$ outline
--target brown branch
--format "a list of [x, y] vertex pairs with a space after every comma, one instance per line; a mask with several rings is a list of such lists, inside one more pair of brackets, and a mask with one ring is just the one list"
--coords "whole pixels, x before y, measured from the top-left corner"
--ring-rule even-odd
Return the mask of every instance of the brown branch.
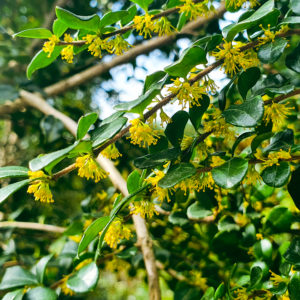
[[295, 89], [295, 90], [290, 92], [286, 94], [281, 94], [283, 95], [278, 96], [273, 99], [268, 100], [264, 101], [264, 105], [268, 105], [273, 103], [277, 103], [282, 101], [286, 99], [294, 96], [300, 94], [300, 89]]
[[7, 221], [2, 221], [4, 222], [0, 222], [0, 229], [3, 228], [13, 228], [24, 229], [35, 230], [51, 232], [58, 233], [63, 233], [66, 229], [66, 228], [53, 225], [44, 224], [29, 222], [8, 221]]

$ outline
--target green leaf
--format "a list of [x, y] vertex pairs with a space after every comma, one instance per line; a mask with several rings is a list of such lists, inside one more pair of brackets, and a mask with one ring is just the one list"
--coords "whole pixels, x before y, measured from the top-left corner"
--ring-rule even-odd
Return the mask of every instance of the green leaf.
[[65, 32], [68, 28], [68, 27], [65, 23], [58, 19], [56, 19], [53, 23], [52, 28], [54, 35], [58, 36], [56, 37], [61, 37]]
[[247, 94], [250, 89], [256, 84], [259, 79], [261, 75], [260, 69], [256, 67], [252, 67], [254, 68], [250, 68], [243, 72], [241, 74], [238, 78], [238, 88], [239, 92], [243, 98], [244, 99], [246, 99]]
[[29, 169], [25, 167], [15, 166], [8, 166], [4, 167], [0, 167], [0, 178], [5, 178], [22, 177], [28, 177], [28, 173]]
[[279, 25], [290, 24], [300, 24], [300, 16], [290, 16], [292, 17], [288, 17], [284, 19], [283, 19]]
[[31, 181], [28, 179], [21, 181], [11, 184], [8, 185], [0, 189], [0, 204], [5, 200], [12, 194], [19, 190], [20, 189], [24, 186], [28, 184]]
[[7, 269], [6, 270], [2, 279], [0, 286], [0, 290], [2, 290], [29, 285], [34, 285], [38, 284], [38, 282], [35, 276], [30, 272], [24, 269], [19, 266], [14, 266]]
[[181, 153], [180, 148], [171, 148], [173, 149], [168, 149], [164, 150], [151, 154], [146, 155], [138, 158], [134, 160], [134, 164], [137, 168], [144, 169], [156, 167], [156, 166], [161, 165], [169, 161], [176, 159], [180, 154]]
[[284, 85], [280, 87], [269, 87], [265, 89], [266, 93], [267, 93], [272, 96], [278, 94], [286, 94], [294, 90], [295, 88], [295, 86], [290, 84], [286, 85]]
[[225, 117], [226, 122], [236, 126], [243, 127], [252, 127], [256, 126], [263, 116], [264, 110], [264, 106], [262, 98], [259, 95], [251, 99], [248, 99], [243, 103], [239, 105], [231, 105], [228, 109], [223, 112], [223, 116]]
[[203, 64], [207, 63], [206, 57], [206, 53], [202, 47], [198, 46], [192, 46], [183, 52], [180, 59], [164, 69], [170, 76], [181, 77], [185, 78], [186, 76], [192, 68], [199, 64]]
[[271, 151], [277, 151], [281, 149], [287, 151], [289, 151], [294, 144], [294, 135], [293, 130], [289, 129], [286, 129], [286, 130], [276, 133], [270, 140], [270, 144], [265, 148], [264, 149], [264, 153], [267, 153]]
[[134, 172], [131, 172], [127, 179], [127, 187], [129, 194], [131, 194], [135, 192], [135, 191], [139, 189], [140, 185], [141, 174], [136, 170], [132, 171]]
[[154, 1], [152, 0], [129, 0], [134, 3], [135, 3], [139, 6], [146, 12], [148, 11], [148, 9], [149, 5]]
[[169, 122], [165, 130], [165, 134], [166, 136], [172, 144], [173, 146], [178, 147], [180, 144], [184, 134], [184, 130], [189, 118], [189, 114], [185, 111], [177, 111], [171, 118], [171, 122]]
[[300, 264], [300, 237], [295, 237], [292, 241], [286, 252], [283, 255], [284, 258], [290, 263], [296, 265], [296, 264]]
[[99, 232], [103, 230], [103, 229], [106, 225], [110, 219], [110, 217], [106, 216], [105, 217], [101, 217], [96, 220], [91, 224], [88, 227], [85, 231], [82, 237], [78, 247], [78, 255], [83, 251], [84, 251], [89, 244], [98, 236]]
[[101, 126], [106, 125], [104, 124], [108, 124], [114, 121], [120, 117], [122, 117], [125, 113], [126, 112], [119, 111], [112, 114], [112, 115], [108, 117], [101, 121]]
[[169, 169], [166, 175], [159, 181], [158, 186], [162, 188], [168, 188], [172, 187], [183, 180], [188, 178], [196, 174], [196, 169], [192, 164], [188, 163], [181, 163], [176, 165], [175, 165]]
[[37, 278], [40, 283], [43, 283], [44, 279], [44, 276], [46, 268], [49, 262], [53, 256], [53, 254], [50, 254], [40, 259], [39, 261], [36, 265], [35, 269]]
[[67, 280], [67, 287], [71, 289], [73, 291], [77, 293], [84, 293], [90, 291], [96, 286], [99, 276], [99, 271], [97, 266], [95, 262], [92, 262], [79, 270]]
[[273, 136], [273, 133], [271, 132], [268, 132], [260, 134], [255, 137], [254, 138], [252, 141], [251, 146], [251, 150], [253, 154], [259, 146], [263, 141], [268, 139]]
[[151, 74], [146, 77], [143, 89], [143, 94], [150, 89], [153, 84], [157, 83], [161, 80], [163, 79], [166, 74], [166, 72], [162, 71], [158, 71]]
[[287, 67], [294, 71], [298, 73], [300, 73], [300, 42], [297, 47], [289, 54], [286, 57], [285, 63]]
[[290, 167], [288, 162], [280, 162], [279, 165], [274, 165], [266, 168], [262, 171], [261, 176], [265, 184], [277, 188], [285, 185], [288, 181], [290, 174]]
[[40, 170], [49, 165], [53, 162], [57, 161], [57, 163], [61, 160], [66, 157], [69, 152], [75, 148], [78, 144], [78, 142], [75, 142], [74, 144], [66, 148], [50, 153], [43, 155], [33, 159], [29, 162], [29, 169], [30, 167], [31, 171], [35, 171]]
[[169, 215], [168, 220], [171, 224], [176, 225], [183, 226], [189, 223], [189, 221], [186, 217], [185, 213], [178, 211], [174, 212], [173, 212]]
[[267, 261], [271, 261], [272, 257], [272, 250], [273, 252], [272, 244], [268, 239], [264, 239], [259, 241], [254, 244], [254, 254], [257, 259], [261, 259]]
[[40, 287], [33, 288], [28, 291], [25, 295], [24, 300], [39, 300], [43, 299], [52, 300], [56, 300], [58, 296], [57, 295], [52, 289], [40, 286]]
[[100, 23], [100, 27], [101, 29], [105, 27], [115, 23], [117, 22], [128, 15], [129, 14], [128, 11], [120, 10], [121, 11], [109, 12], [107, 13], [101, 18]]
[[82, 139], [87, 133], [90, 127], [95, 123], [98, 118], [98, 114], [94, 112], [91, 112], [81, 117], [78, 122], [77, 133], [76, 135], [78, 140]]
[[258, 285], [262, 279], [263, 275], [262, 269], [258, 266], [255, 266], [251, 268], [250, 277], [250, 287], [251, 289]]
[[122, 17], [121, 21], [121, 25], [124, 26], [133, 20], [133, 19], [137, 13], [137, 9], [136, 5], [134, 5], [130, 6], [127, 10], [128, 14], [126, 16]]
[[252, 132], [245, 132], [240, 135], [236, 140], [234, 143], [234, 145], [232, 146], [231, 153], [233, 157], [236, 148], [242, 140], [243, 140], [257, 133], [254, 131]]
[[212, 175], [214, 180], [216, 184], [223, 188], [229, 189], [235, 186], [242, 181], [247, 172], [248, 168], [248, 161], [245, 160], [241, 158], [237, 158], [235, 157], [221, 165], [212, 169]]
[[96, 148], [106, 141], [111, 138], [121, 130], [126, 123], [128, 119], [124, 117], [120, 117], [109, 123], [103, 125], [91, 132], [91, 139], [93, 143], [92, 144], [93, 148]]
[[300, 289], [300, 273], [299, 271], [294, 274], [293, 274], [288, 286], [288, 288], [290, 300], [295, 300], [299, 299]]
[[209, 287], [205, 292], [206, 293], [202, 296], [201, 300], [212, 300], [214, 296], [214, 292], [215, 292], [213, 287]]
[[203, 95], [202, 99], [201, 100], [201, 104], [200, 106], [194, 105], [189, 108], [189, 117], [196, 131], [197, 130], [200, 128], [202, 119], [202, 118], [204, 114], [208, 108], [210, 101], [209, 97], [207, 95]]
[[272, 11], [274, 7], [274, 0], [270, 0], [265, 3], [251, 15], [251, 16], [244, 20], [238, 23], [226, 26], [223, 30], [223, 34], [224, 38], [228, 41], [232, 41], [236, 34], [246, 29], [248, 29], [255, 26], [260, 23], [261, 20], [269, 14], [273, 12]]
[[213, 215], [212, 211], [211, 210], [207, 210], [201, 203], [197, 202], [194, 203], [188, 207], [187, 211], [187, 215], [189, 219], [193, 219], [198, 220], [206, 217], [209, 216]]
[[16, 290], [15, 290], [6, 294], [5, 295], [2, 299], [3, 300], [22, 300], [23, 298], [23, 289], [18, 289]]
[[282, 38], [278, 38], [273, 42], [268, 43], [260, 47], [258, 51], [258, 57], [262, 63], [273, 63], [278, 60], [283, 53], [288, 42], [287, 40]]
[[289, 230], [293, 221], [293, 215], [289, 210], [287, 207], [279, 206], [275, 206], [277, 207], [274, 207], [266, 218], [265, 226], [272, 227], [270, 228], [274, 230], [277, 232], [284, 232]]
[[33, 28], [31, 29], [27, 29], [17, 33], [13, 34], [13, 37], [20, 37], [31, 38], [46, 39], [50, 38], [52, 36], [52, 32], [50, 30], [43, 28]]
[[214, 300], [223, 299], [221, 298], [225, 295], [226, 289], [225, 284], [222, 282], [218, 287], [216, 290], [214, 297]]
[[32, 59], [28, 66], [27, 67], [27, 78], [30, 79], [33, 73], [37, 70], [45, 67], [49, 65], [56, 60], [56, 59], [60, 54], [61, 50], [65, 47], [63, 46], [55, 46], [55, 47], [50, 57], [48, 57], [48, 53], [46, 53], [42, 50], [41, 50], [38, 52], [36, 54]]
[[291, 179], [288, 185], [288, 191], [294, 202], [297, 208], [300, 209], [300, 190], [298, 186], [298, 184], [300, 181], [300, 167], [298, 167], [292, 174]]
[[86, 30], [95, 32], [99, 32], [100, 26], [100, 19], [98, 15], [96, 14], [88, 16], [83, 16], [77, 15], [67, 10], [57, 6], [56, 9], [56, 14], [57, 18], [70, 28], [79, 30], [80, 29], [86, 29]]
[[234, 87], [234, 83], [236, 79], [236, 76], [234, 76], [230, 81], [220, 92], [218, 96], [218, 101], [219, 109], [223, 112], [226, 106], [227, 100], [227, 95], [232, 88]]
[[297, 0], [290, 0], [290, 7], [291, 9], [295, 14], [300, 15], [300, 2]]

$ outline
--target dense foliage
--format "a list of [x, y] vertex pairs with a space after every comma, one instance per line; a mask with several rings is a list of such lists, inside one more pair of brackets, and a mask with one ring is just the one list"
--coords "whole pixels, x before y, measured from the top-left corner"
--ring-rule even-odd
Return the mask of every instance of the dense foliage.
[[[228, 0], [224, 3], [216, 1], [170, 0], [163, 4], [149, 0], [133, 0], [124, 3], [115, 2], [118, 8], [111, 10], [108, 2], [101, 8], [103, 15], [86, 6], [56, 7], [52, 28], [33, 28], [44, 20], [32, 22], [27, 18], [24, 26], [11, 24], [9, 18], [4, 19], [2, 37], [4, 47], [1, 51], [3, 70], [0, 101], [11, 100], [10, 106], [18, 104], [16, 97], [23, 98], [21, 88], [48, 96], [48, 103], [78, 122], [76, 132], [69, 132], [64, 118], [43, 115], [24, 107], [11, 113], [9, 121], [4, 113], [1, 130], [9, 133], [3, 147], [4, 158], [0, 170], [3, 186], [0, 190], [1, 220], [33, 222], [37, 225], [54, 224], [53, 233], [21, 235], [27, 229], [1, 229], [0, 255], [1, 275], [0, 291], [5, 299], [145, 299], [147, 279], [142, 253], [131, 218], [134, 213], [146, 219], [153, 245], [163, 299], [300, 299], [300, 236], [299, 147], [300, 41], [300, 6], [297, 0], [260, 1]], [[104, 64], [135, 51], [144, 40], [173, 37], [162, 49], [166, 56], [177, 48], [171, 43], [182, 36], [189, 39], [189, 44], [171, 64], [145, 77], [141, 95], [133, 101], [117, 102], [112, 115], [101, 120], [91, 99], [95, 86], [112, 76], [105, 73], [100, 81], [95, 78], [73, 92], [61, 91], [62, 95], [54, 97], [45, 87], [91, 66], [108, 57]], [[128, 195], [118, 190], [115, 180], [96, 159], [98, 155], [114, 161], [117, 168], [127, 182]], [[22, 45], [26, 43], [33, 49], [30, 38], [44, 40], [34, 45], [41, 48], [28, 63], [25, 80], [23, 66], [28, 56]], [[238, 21], [224, 27], [218, 22], [224, 14], [224, 5], [228, 12], [241, 12]], [[114, 276], [107, 280], [128, 282], [127, 291], [110, 287], [102, 277]], [[211, 74], [217, 69], [228, 79], [221, 89]], [[198, 20], [200, 29], [183, 31]], [[27, 11], [31, 15], [37, 9], [33, 0]], [[107, 94], [114, 101], [119, 94], [111, 89]], [[10, 142], [16, 154], [13, 158], [7, 149]], [[4, 11], [9, 15], [13, 8], [7, 2]], [[7, 34], [14, 29], [13, 40]], [[138, 54], [122, 62], [131, 62]]]

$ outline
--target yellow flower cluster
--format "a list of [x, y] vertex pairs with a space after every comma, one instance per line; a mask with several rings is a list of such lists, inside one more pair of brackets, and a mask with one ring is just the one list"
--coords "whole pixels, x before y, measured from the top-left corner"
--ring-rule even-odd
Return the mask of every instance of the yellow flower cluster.
[[191, 137], [184, 135], [184, 136], [181, 142], [180, 147], [182, 151], [183, 151], [189, 148], [192, 144], [194, 140], [194, 139], [195, 138]]
[[100, 167], [98, 164], [90, 154], [86, 154], [88, 155], [77, 157], [75, 164], [75, 165], [78, 169], [78, 174], [80, 177], [84, 177], [88, 179], [92, 179], [96, 182], [100, 181], [101, 179], [106, 178], [108, 174], [102, 169]]
[[288, 103], [282, 104], [284, 103], [273, 103], [270, 105], [265, 105], [264, 110], [264, 117], [263, 117], [267, 125], [271, 120], [273, 125], [273, 126], [272, 130], [277, 131], [284, 125], [286, 117], [291, 114], [292, 110], [293, 110], [292, 107], [289, 107], [286, 105], [290, 103]]
[[105, 235], [104, 240], [108, 245], [109, 247], [114, 249], [117, 248], [117, 244], [123, 239], [125, 239], [129, 240], [132, 235], [130, 229], [122, 224], [120, 220], [117, 220], [113, 222], [108, 229]]
[[207, 282], [207, 278], [205, 278], [202, 276], [202, 272], [196, 271], [194, 270], [189, 273], [193, 276], [192, 277], [191, 280], [192, 284], [199, 287], [202, 291], [206, 291], [208, 289]]
[[125, 39], [123, 39], [121, 35], [117, 35], [113, 40], [110, 40], [110, 42], [112, 46], [111, 53], [113, 53], [117, 55], [121, 55], [128, 50], [131, 46]]
[[145, 180], [147, 183], [152, 185], [152, 188], [151, 186], [150, 190], [153, 194], [154, 197], [157, 198], [158, 201], [162, 203], [164, 199], [167, 199], [168, 202], [170, 202], [169, 191], [172, 192], [172, 190], [168, 189], [164, 189], [158, 186], [158, 182], [165, 176], [164, 172], [159, 170], [155, 170], [153, 171], [155, 175], [156, 176], [146, 178]]
[[268, 27], [266, 30], [261, 24], [260, 26], [264, 32], [264, 36], [258, 38], [259, 43], [259, 47], [260, 46], [269, 42], [274, 42], [277, 35], [285, 33], [289, 30], [288, 25], [282, 25], [280, 29], [277, 31], [271, 31], [270, 29], [271, 25], [269, 24], [268, 23]]
[[133, 210], [130, 212], [133, 214], [139, 215], [143, 218], [145, 219], [146, 217], [151, 218], [152, 218], [154, 214], [158, 215], [158, 213], [155, 209], [155, 207], [154, 203], [147, 201], [141, 200], [143, 201], [137, 201], [133, 203]]
[[154, 32], [158, 34], [160, 36], [173, 34], [171, 33], [175, 30], [176, 30], [171, 24], [167, 18], [163, 17], [157, 20], [152, 20], [152, 16], [151, 16], [147, 13], [143, 16], [135, 16], [133, 20], [134, 24], [134, 28], [139, 32], [139, 35], [143, 35], [145, 39], [149, 36], [150, 39], [152, 36], [152, 32]]
[[152, 128], [148, 125], [144, 123], [139, 119], [135, 119], [130, 121], [132, 125], [129, 130], [130, 134], [129, 139], [131, 139], [131, 143], [135, 145], [138, 145], [145, 148], [151, 145], [156, 145], [159, 137]]
[[43, 202], [50, 203], [54, 202], [52, 194], [50, 190], [48, 180], [48, 176], [42, 171], [34, 171], [36, 172], [28, 171], [29, 179], [33, 180], [30, 184], [27, 190], [28, 193], [34, 194], [35, 200]]
[[254, 67], [259, 65], [259, 61], [256, 52], [252, 49], [248, 49], [244, 51], [240, 51], [240, 48], [247, 45], [241, 42], [227, 42], [225, 39], [222, 48], [218, 46], [219, 52], [212, 52], [212, 55], [219, 60], [223, 59], [223, 66], [225, 73], [231, 76], [239, 72], [241, 68], [245, 71], [249, 68]]
[[58, 37], [56, 35], [52, 35], [49, 39], [49, 41], [45, 42], [42, 49], [45, 53], [48, 53], [47, 57], [50, 58], [52, 53], [54, 49], [56, 44], [60, 41]]
[[198, 3], [196, 3], [192, 0], [182, 0], [183, 4], [181, 6], [177, 6], [178, 9], [179, 7], [179, 13], [184, 13], [186, 17], [187, 17], [191, 20], [195, 19], [200, 16], [206, 16], [211, 10], [208, 6], [208, 2], [209, 4], [210, 0], [205, 0]]
[[256, 170], [254, 165], [249, 165], [249, 167], [246, 175], [242, 182], [247, 185], [252, 185], [256, 183], [257, 182], [261, 183], [262, 181], [262, 179], [260, 175]]
[[255, 156], [257, 159], [261, 160], [264, 167], [269, 167], [273, 165], [279, 165], [279, 161], [282, 159], [283, 160], [287, 160], [291, 158], [290, 152], [285, 151], [281, 149], [277, 152], [273, 152], [269, 153], [267, 157], [264, 156], [261, 149], [259, 148], [258, 148], [256, 153]]
[[279, 286], [279, 284], [283, 282], [288, 283], [289, 281], [289, 279], [287, 278], [283, 278], [279, 275], [278, 275], [270, 270], [269, 272], [271, 273], [270, 280], [270, 282], [271, 280], [274, 286]]
[[171, 81], [173, 81], [173, 85], [168, 88], [168, 91], [172, 93], [177, 94], [177, 99], [179, 100], [179, 104], [182, 105], [183, 109], [187, 108], [187, 105], [191, 106], [195, 105], [197, 106], [201, 106], [201, 104], [199, 101], [206, 93], [206, 87], [204, 86], [200, 87], [199, 84], [196, 83], [192, 85], [187, 81], [182, 82], [179, 78], [175, 78], [177, 79]]
[[[247, 1], [248, 0], [228, 0], [227, 6], [232, 7], [236, 9], [237, 9], [243, 6]], [[250, 4], [251, 9], [252, 8], [258, 5], [260, 3], [256, 0], [249, 0]]]
[[67, 296], [71, 296], [75, 295], [75, 292], [68, 288], [67, 285], [67, 281], [71, 275], [71, 274], [64, 276], [60, 281], [59, 287], [61, 288], [61, 292], [65, 295]]
[[[61, 58], [65, 60], [69, 63], [73, 63], [74, 51], [74, 47], [73, 45], [69, 45], [65, 47], [64, 47], [61, 52]], [[74, 40], [73, 39], [69, 34], [65, 34], [64, 37], [64, 41], [68, 43], [70, 43]]]
[[109, 159], [117, 159], [117, 158], [122, 156], [122, 155], [118, 150], [115, 145], [116, 144], [112, 144], [110, 145], [104, 149], [101, 153], [102, 155]]

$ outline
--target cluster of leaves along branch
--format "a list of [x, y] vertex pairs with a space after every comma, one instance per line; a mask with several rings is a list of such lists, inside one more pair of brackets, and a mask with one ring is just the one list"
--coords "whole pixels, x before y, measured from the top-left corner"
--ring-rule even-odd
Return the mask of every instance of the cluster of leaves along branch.
[[[0, 178], [12, 178], [14, 182], [0, 188], [0, 204], [21, 188], [45, 180], [54, 190], [60, 178], [78, 167], [77, 158], [88, 156], [96, 164], [95, 157], [114, 147], [124, 138], [130, 139], [132, 143], [145, 148], [145, 154], [133, 160], [134, 169], [127, 179], [128, 197], [115, 197], [109, 214], [99, 214], [82, 233], [82, 226], [71, 224], [63, 236], [79, 235], [73, 271], [66, 277], [51, 286], [44, 285], [44, 276], [48, 263], [56, 259], [51, 255], [44, 257], [29, 271], [19, 266], [8, 268], [1, 281], [0, 290], [10, 290], [3, 299], [22, 299], [25, 286], [30, 287], [26, 294], [29, 299], [56, 299], [58, 290], [85, 293], [90, 291], [96, 286], [105, 254], [111, 252], [108, 235], [112, 235], [112, 226], [121, 220], [124, 227], [129, 214], [136, 211], [150, 219], [161, 218], [153, 214], [158, 206], [167, 222], [163, 237], [157, 238], [158, 259], [184, 275], [184, 279], [175, 286], [175, 299], [212, 299], [297, 299], [300, 291], [300, 239], [293, 234], [299, 232], [300, 197], [297, 185], [300, 176], [299, 159], [299, 126], [297, 122], [300, 66], [299, 39], [300, 9], [297, 1], [280, 1], [268, 0], [246, 10], [236, 23], [226, 26], [221, 33], [203, 37], [195, 41], [181, 53], [180, 58], [169, 66], [146, 77], [142, 94], [136, 100], [115, 105], [116, 112], [95, 127], [99, 115], [93, 111], [79, 118], [76, 139], [73, 144], [54, 152], [40, 155], [29, 162], [29, 168], [14, 166], [0, 168]], [[169, 14], [180, 13], [177, 24], [171, 26], [178, 32], [196, 11], [184, 12], [180, 7], [202, 3], [202, 10], [197, 15], [204, 17], [213, 12], [213, 2], [168, 1], [162, 10], [147, 11], [152, 1], [135, 0], [133, 5], [125, 11], [108, 12], [101, 19], [98, 15], [80, 16], [58, 7], [52, 31], [42, 28], [30, 29], [17, 33], [16, 37], [51, 39], [54, 35], [57, 39], [50, 54], [43, 49], [34, 56], [27, 69], [29, 79], [35, 71], [53, 63], [67, 46], [74, 47], [74, 55], [78, 55], [98, 40], [108, 43], [119, 35], [124, 42], [134, 30], [138, 30], [134, 18], [143, 10], [153, 20], [167, 18]], [[134, 246], [134, 239], [124, 233], [117, 241], [121, 246], [117, 257], [133, 263], [139, 250]], [[209, 76], [210, 72], [220, 67], [229, 77], [228, 83], [220, 90]], [[181, 253], [174, 245], [182, 246], [189, 244], [185, 263], [172, 266], [172, 259]], [[283, 64], [288, 71], [284, 74], [277, 72], [268, 74], [265, 68]], [[226, 0], [226, 8], [230, 11], [241, 9], [240, 1]], [[178, 104], [183, 107], [169, 117], [167, 106]], [[220, 272], [227, 260], [235, 263], [229, 272]], [[197, 261], [196, 248], [207, 254], [207, 260]], [[69, 42], [60, 38], [67, 32], [73, 36]], [[45, 177], [33, 177], [29, 175], [42, 170]], [[170, 246], [167, 252], [162, 251], [164, 241]], [[215, 57], [215, 63], [208, 64], [208, 57]], [[156, 30], [146, 24], [143, 30]], [[127, 120], [134, 113], [136, 122]], [[83, 37], [94, 36], [89, 43]], [[175, 229], [182, 234], [174, 237]], [[287, 204], [281, 203], [280, 199], [286, 199]], [[217, 279], [213, 274], [219, 269]], [[204, 243], [210, 247], [202, 249]], [[247, 1], [241, 2], [248, 7]]]

